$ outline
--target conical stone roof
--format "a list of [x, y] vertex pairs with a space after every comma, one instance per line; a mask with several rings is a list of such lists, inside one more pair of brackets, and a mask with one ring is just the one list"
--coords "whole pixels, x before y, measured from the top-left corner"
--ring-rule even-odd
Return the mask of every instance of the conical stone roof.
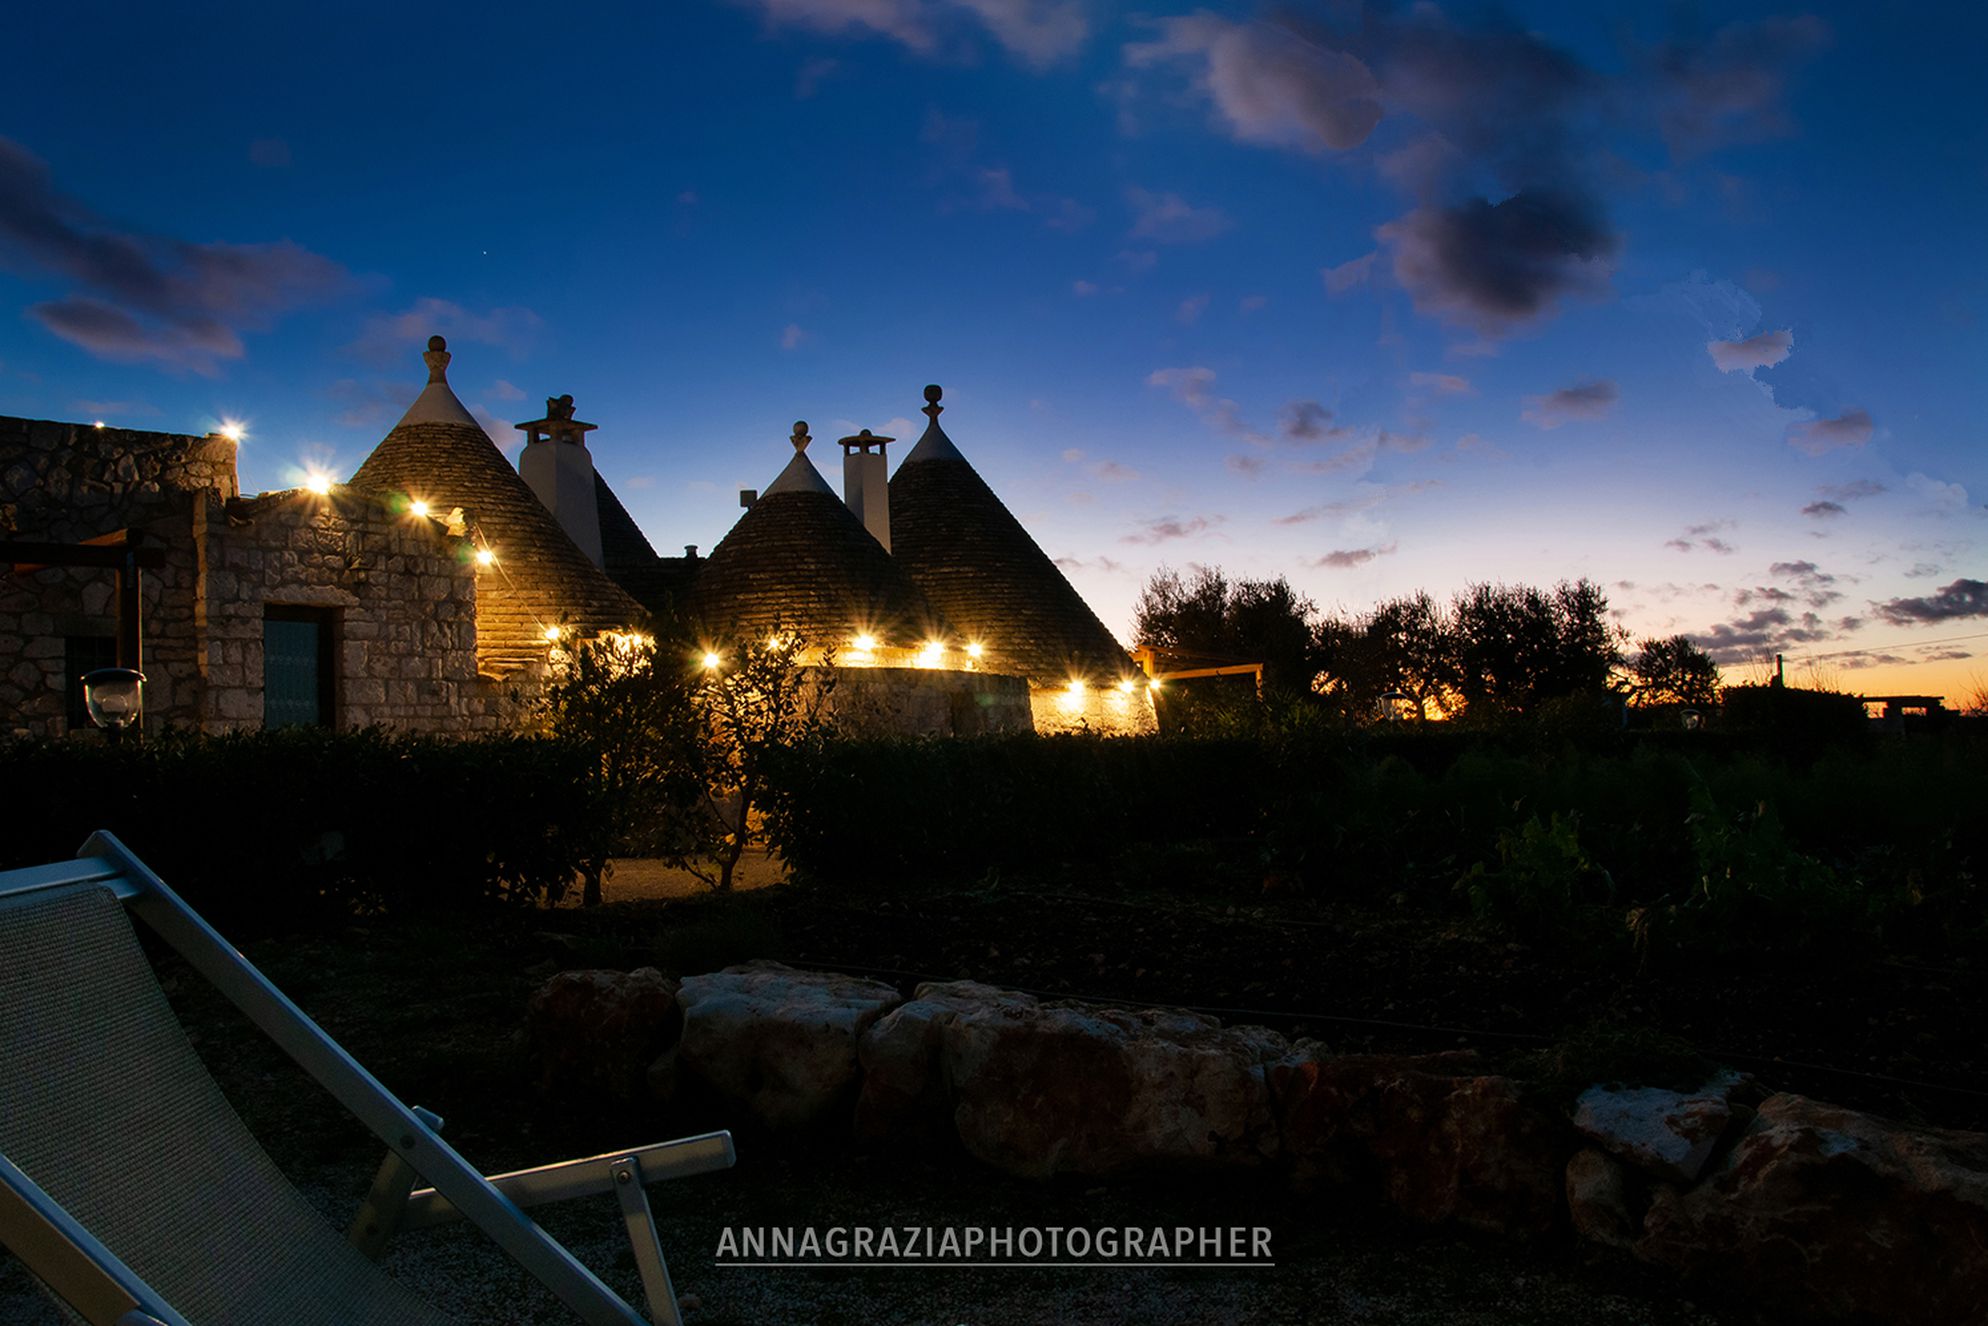
[[1079, 676], [1093, 683], [1112, 682], [1134, 670], [1127, 653], [1055, 565], [968, 462], [939, 424], [941, 389], [930, 385], [925, 392], [929, 426], [889, 482], [892, 553], [914, 582], [965, 637], [983, 645], [982, 670], [1018, 673], [1039, 685], [1060, 686]]
[[431, 337], [425, 358], [430, 379], [411, 407], [353, 475], [351, 487], [424, 501], [438, 516], [459, 507], [467, 514], [477, 546], [490, 548], [496, 559], [479, 574], [476, 617], [478, 662], [485, 670], [501, 672], [547, 658], [547, 629], [554, 626], [583, 635], [628, 627], [642, 620], [642, 608], [579, 549], [447, 385], [446, 369], [451, 357], [441, 336]]
[[692, 621], [718, 636], [755, 636], [777, 628], [800, 631], [817, 645], [831, 646], [846, 655], [852, 637], [868, 632], [887, 650], [914, 649], [926, 640], [950, 638], [955, 634], [897, 563], [834, 492], [803, 453], [808, 439], [805, 424], [796, 424], [796, 455], [704, 561], [687, 596]]
[[686, 556], [666, 558], [658, 556], [617, 495], [597, 470], [595, 474], [596, 503], [603, 550], [602, 570], [658, 620], [675, 617], [690, 584], [703, 564], [701, 559]]

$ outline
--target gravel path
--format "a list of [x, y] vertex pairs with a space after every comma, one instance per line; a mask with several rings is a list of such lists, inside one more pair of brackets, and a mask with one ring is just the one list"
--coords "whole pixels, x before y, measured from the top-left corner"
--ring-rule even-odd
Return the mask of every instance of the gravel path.
[[[1106, 1189], [1023, 1184], [955, 1166], [932, 1167], [875, 1159], [753, 1158], [748, 1151], [737, 1170], [651, 1189], [679, 1292], [698, 1306], [686, 1314], [689, 1326], [857, 1326], [1032, 1326], [1037, 1323], [1137, 1323], [1154, 1326], [1212, 1323], [1352, 1323], [1487, 1326], [1722, 1326], [1758, 1318], [1683, 1302], [1669, 1283], [1623, 1261], [1588, 1263], [1565, 1245], [1531, 1249], [1405, 1229], [1333, 1207], [1330, 1196], [1301, 1200], [1250, 1188], [1117, 1187]], [[1178, 1224], [1263, 1224], [1272, 1229], [1275, 1268], [1250, 1270], [741, 1270], [713, 1265], [722, 1230], [747, 1225], [1153, 1226]], [[526, 1325], [573, 1320], [479, 1236], [460, 1228], [412, 1234], [395, 1245], [387, 1265], [461, 1320]], [[600, 1198], [541, 1213], [545, 1225], [633, 1302], [641, 1293], [612, 1201]], [[0, 1320], [18, 1326], [57, 1326], [59, 1319], [10, 1260], [0, 1267]], [[342, 1223], [365, 1185], [364, 1166], [317, 1172], [303, 1186], [329, 1217]]]

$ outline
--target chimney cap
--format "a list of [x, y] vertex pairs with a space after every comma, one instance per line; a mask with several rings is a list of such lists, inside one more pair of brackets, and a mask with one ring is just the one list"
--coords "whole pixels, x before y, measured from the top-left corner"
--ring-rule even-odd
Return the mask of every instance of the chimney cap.
[[897, 440], [893, 437], [873, 434], [869, 428], [863, 428], [856, 434], [839, 439], [839, 444], [846, 449], [853, 449], [867, 452], [870, 446], [875, 445], [881, 450], [882, 446]]
[[554, 439], [584, 445], [584, 433], [596, 430], [596, 425], [576, 420], [574, 398], [570, 393], [556, 397], [548, 396], [545, 400], [545, 417], [537, 420], [517, 423], [514, 427], [527, 433], [528, 444]]

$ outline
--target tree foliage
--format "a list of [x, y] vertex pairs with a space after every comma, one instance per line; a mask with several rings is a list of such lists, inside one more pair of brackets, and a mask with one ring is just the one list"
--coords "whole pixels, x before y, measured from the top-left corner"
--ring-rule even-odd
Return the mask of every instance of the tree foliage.
[[594, 802], [606, 826], [582, 867], [585, 904], [598, 904], [609, 855], [652, 856], [675, 861], [689, 860], [709, 850], [709, 828], [702, 813], [703, 781], [695, 736], [694, 673], [671, 656], [666, 663], [653, 636], [613, 634], [575, 642], [541, 695], [541, 719], [548, 732], [581, 745], [587, 754]]
[[1647, 705], [1672, 704], [1709, 706], [1718, 702], [1723, 680], [1717, 663], [1683, 634], [1668, 637], [1643, 639], [1627, 665], [1633, 684], [1632, 698], [1637, 703]]
[[1619, 664], [1627, 633], [1608, 618], [1606, 595], [1598, 585], [1583, 579], [1561, 582], [1551, 589], [1477, 583], [1456, 596], [1449, 611], [1455, 654], [1455, 682], [1467, 713], [1476, 716], [1535, 714], [1543, 702], [1572, 696], [1605, 694], [1611, 690], [1611, 674]]
[[1348, 713], [1363, 718], [1381, 713], [1393, 703], [1384, 697], [1405, 696], [1414, 716], [1451, 716], [1459, 707], [1453, 642], [1446, 614], [1426, 592], [1386, 600], [1361, 617], [1328, 617], [1317, 624], [1316, 637], [1322, 671], [1320, 691], [1338, 700]]
[[1165, 567], [1147, 581], [1136, 609], [1134, 632], [1138, 643], [1168, 651], [1263, 664], [1265, 690], [1286, 694], [1308, 693], [1319, 667], [1312, 621], [1316, 607], [1281, 577], [1274, 580], [1230, 580], [1220, 568], [1198, 567], [1191, 579]]
[[803, 633], [775, 627], [767, 636], [744, 637], [704, 648], [702, 677], [693, 692], [697, 757], [706, 809], [717, 827], [716, 838], [700, 862], [690, 863], [694, 872], [719, 891], [731, 890], [734, 870], [751, 838], [777, 762], [822, 741], [832, 730], [831, 698], [836, 678], [832, 645], [815, 653]]
[[542, 712], [547, 730], [584, 747], [594, 779], [592, 800], [607, 821], [597, 849], [583, 866], [586, 903], [599, 903], [609, 855], [651, 855], [688, 870], [718, 890], [730, 890], [737, 863], [753, 836], [770, 761], [825, 734], [834, 675], [832, 654], [823, 654], [817, 667], [802, 662], [810, 645], [799, 633], [777, 629], [766, 637], [694, 644], [675, 629], [664, 638], [617, 634], [576, 643], [543, 695]]
[[1472, 585], [1441, 606], [1425, 592], [1384, 601], [1363, 615], [1326, 617], [1317, 624], [1318, 657], [1324, 671], [1319, 690], [1338, 700], [1349, 714], [1360, 719], [1389, 710], [1389, 696], [1405, 696], [1414, 715], [1480, 719], [1536, 715], [1547, 702], [1581, 696], [1606, 696], [1612, 692], [1611, 673], [1619, 664], [1626, 634], [1609, 619], [1606, 594], [1591, 581], [1577, 580], [1545, 588], [1483, 583]]

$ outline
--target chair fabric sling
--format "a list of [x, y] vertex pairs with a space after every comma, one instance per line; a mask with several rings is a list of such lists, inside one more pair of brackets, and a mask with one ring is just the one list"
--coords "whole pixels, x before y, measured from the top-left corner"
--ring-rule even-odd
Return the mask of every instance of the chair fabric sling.
[[451, 1321], [384, 1273], [328, 1225], [278, 1170], [215, 1084], [174, 1015], [118, 899], [101, 885], [88, 884], [0, 901], [0, 1150], [196, 1326], [440, 1326]]

